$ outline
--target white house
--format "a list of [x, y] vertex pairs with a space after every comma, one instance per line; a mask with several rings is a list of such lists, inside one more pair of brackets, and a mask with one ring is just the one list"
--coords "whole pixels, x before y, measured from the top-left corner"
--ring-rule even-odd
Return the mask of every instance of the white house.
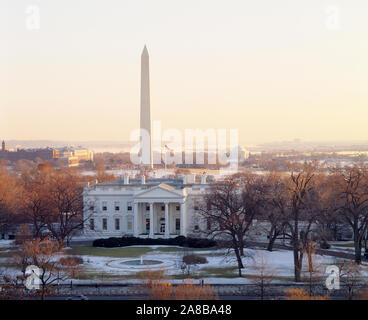
[[175, 237], [179, 235], [198, 237], [200, 231], [204, 226], [198, 210], [198, 205], [206, 190], [209, 186], [206, 181], [206, 177], [202, 175], [200, 183], [195, 183], [195, 176], [189, 181], [190, 176], [179, 179], [168, 178], [164, 179], [146, 179], [143, 175], [142, 179], [129, 179], [129, 176], [125, 176], [116, 182], [104, 183], [98, 183], [84, 188], [84, 201], [85, 205], [84, 216], [85, 221], [84, 230], [84, 236], [92, 239], [99, 238], [129, 236], [156, 238], [164, 238]]

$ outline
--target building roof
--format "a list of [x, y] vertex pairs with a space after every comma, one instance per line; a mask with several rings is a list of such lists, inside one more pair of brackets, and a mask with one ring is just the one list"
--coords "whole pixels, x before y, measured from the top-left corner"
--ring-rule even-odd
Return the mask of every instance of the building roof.
[[143, 185], [149, 186], [153, 186], [164, 185], [168, 188], [179, 188], [183, 188], [186, 186], [199, 186], [202, 184], [198, 183], [190, 183], [184, 184], [182, 178], [147, 178], [144, 184], [142, 184], [142, 180], [140, 179], [129, 179], [129, 183], [125, 184], [123, 179], [122, 178], [118, 180], [113, 182], [99, 183], [97, 183], [97, 186], [145, 186]]

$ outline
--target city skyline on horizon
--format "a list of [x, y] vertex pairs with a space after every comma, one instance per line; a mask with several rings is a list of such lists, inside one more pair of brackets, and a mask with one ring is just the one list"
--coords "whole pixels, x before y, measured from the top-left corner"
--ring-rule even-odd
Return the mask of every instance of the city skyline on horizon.
[[[263, 10], [262, 5], [232, 0], [227, 6], [218, 1], [210, 2], [203, 0], [195, 12], [193, 0], [177, 7], [164, 0], [159, 0], [154, 6], [147, 1], [124, 4], [117, 2], [108, 7], [98, 0], [88, 2], [81, 0], [72, 13], [68, 10], [70, 2], [38, 1], [41, 19], [40, 30], [32, 31], [25, 28], [27, 1], [5, 1], [1, 4], [0, 19], [7, 27], [0, 30], [6, 48], [0, 55], [0, 65], [5, 71], [0, 77], [3, 123], [0, 130], [0, 138], [8, 140], [41, 140], [46, 136], [52, 140], [109, 141], [128, 141], [130, 133], [139, 127], [139, 54], [145, 42], [150, 49], [152, 71], [151, 76], [152, 120], [162, 120], [163, 129], [175, 128], [183, 132], [187, 129], [239, 129], [239, 143], [243, 145], [300, 139], [304, 141], [368, 141], [364, 123], [368, 113], [366, 106], [368, 95], [364, 87], [368, 66], [366, 59], [368, 48], [360, 39], [368, 30], [368, 23], [362, 19], [368, 8], [362, 0], [352, 6], [345, 0], [336, 1], [341, 20], [341, 30], [329, 30], [325, 27], [327, 2], [309, 1], [301, 12], [300, 7], [287, 0], [282, 0], [283, 10], [268, 0], [262, 0], [269, 10]], [[142, 12], [141, 21], [135, 19], [143, 7], [153, 9]], [[115, 37], [120, 34], [124, 35], [123, 40], [117, 42]], [[67, 24], [63, 19], [70, 13]]]

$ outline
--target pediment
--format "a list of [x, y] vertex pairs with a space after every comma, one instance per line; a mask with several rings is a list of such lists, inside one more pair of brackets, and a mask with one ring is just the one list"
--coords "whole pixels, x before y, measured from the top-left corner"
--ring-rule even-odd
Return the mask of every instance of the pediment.
[[149, 189], [143, 190], [135, 194], [134, 197], [136, 199], [161, 199], [159, 198], [166, 199], [174, 199], [183, 198], [183, 194], [181, 192], [170, 186], [165, 184], [160, 184], [160, 185], [153, 187]]

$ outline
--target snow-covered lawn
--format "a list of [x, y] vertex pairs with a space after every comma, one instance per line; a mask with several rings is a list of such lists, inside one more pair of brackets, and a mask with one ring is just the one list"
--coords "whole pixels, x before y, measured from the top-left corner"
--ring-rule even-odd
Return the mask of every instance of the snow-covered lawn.
[[12, 246], [13, 246], [14, 242], [14, 240], [0, 240], [0, 248], [8, 248]]
[[[222, 249], [214, 250], [194, 251], [193, 253], [206, 257], [208, 262], [204, 264], [199, 264], [190, 271], [193, 278], [204, 279], [209, 283], [247, 283], [251, 282], [250, 276], [259, 274], [259, 270], [262, 260], [264, 265], [265, 273], [273, 276], [277, 281], [282, 282], [292, 281], [294, 273], [293, 258], [293, 254], [291, 251], [281, 250], [270, 252], [265, 250], [255, 249], [246, 249], [246, 257], [242, 258], [245, 267], [242, 271], [244, 277], [238, 277], [237, 263], [234, 254], [226, 254], [226, 250]], [[84, 262], [83, 264], [85, 279], [84, 281], [99, 280], [120, 281], [135, 282], [139, 279], [142, 269], [137, 270], [123, 267], [120, 268], [121, 262], [140, 259], [128, 257], [117, 258], [104, 256], [99, 256], [83, 255]], [[143, 260], [160, 260], [165, 262], [165, 266], [166, 274], [177, 280], [183, 274], [181, 269], [183, 254], [183, 250], [170, 252], [163, 252], [159, 250], [161, 246], [143, 246], [152, 250], [142, 255]], [[343, 260], [332, 257], [324, 256], [315, 256], [315, 261], [320, 267], [322, 275], [327, 265], [334, 264]], [[362, 266], [363, 272], [367, 271], [367, 266]], [[307, 267], [307, 261], [305, 261], [304, 266], [305, 272]]]
[[[197, 279], [204, 279], [205, 283], [232, 284], [252, 283], [252, 276], [259, 275], [261, 265], [264, 264], [265, 276], [272, 276], [276, 282], [284, 283], [293, 281], [294, 274], [293, 255], [292, 251], [282, 250], [276, 250], [272, 252], [260, 249], [245, 249], [245, 256], [243, 260], [244, 267], [242, 271], [243, 277], [238, 277], [237, 262], [233, 253], [228, 254], [226, 249], [197, 249], [191, 250], [173, 246], [134, 246], [119, 248], [98, 248], [79, 245], [66, 248], [66, 255], [80, 256], [84, 260], [79, 275], [73, 282], [95, 283], [112, 282], [136, 283], [142, 281], [142, 274], [146, 271], [164, 270], [173, 282], [182, 281], [183, 274], [182, 265], [183, 255], [188, 253], [199, 255], [207, 259], [207, 263], [197, 265], [191, 268], [190, 277]], [[340, 263], [344, 260], [328, 256], [315, 255], [314, 260], [320, 271], [319, 276], [323, 276], [327, 266]], [[141, 260], [158, 260], [164, 262], [151, 268], [128, 266], [121, 263], [132, 260]], [[5, 252], [11, 250], [14, 243], [12, 240], [0, 240], [0, 251]], [[364, 262], [361, 266], [362, 276], [368, 277], [368, 264]], [[0, 259], [0, 264], [4, 268], [8, 257], [4, 256]], [[303, 264], [303, 270], [305, 277], [308, 263], [306, 259]], [[7, 272], [16, 273], [15, 269], [7, 268]]]

